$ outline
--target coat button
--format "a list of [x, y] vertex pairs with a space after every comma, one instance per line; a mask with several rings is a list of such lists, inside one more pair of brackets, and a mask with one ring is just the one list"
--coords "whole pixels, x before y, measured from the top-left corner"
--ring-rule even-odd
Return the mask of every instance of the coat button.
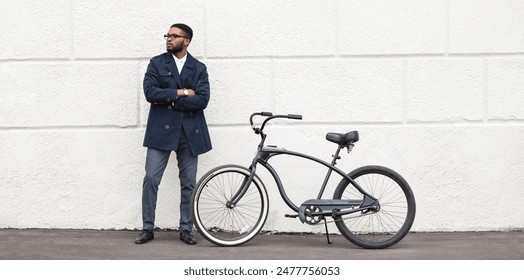
[[170, 104], [167, 108], [168, 108], [169, 111], [170, 109], [171, 111], [172, 107]]
[[169, 125], [165, 125], [165, 129], [169, 129], [171, 127]]
[[194, 133], [197, 133], [198, 135], [199, 131], [198, 129], [194, 131], [196, 132]]

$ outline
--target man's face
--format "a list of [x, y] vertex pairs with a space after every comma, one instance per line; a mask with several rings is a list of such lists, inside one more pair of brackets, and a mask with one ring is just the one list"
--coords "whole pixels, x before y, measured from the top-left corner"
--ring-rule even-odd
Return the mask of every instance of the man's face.
[[168, 37], [166, 40], [166, 50], [171, 53], [175, 54], [179, 52], [185, 48], [189, 44], [189, 40], [186, 35], [181, 29], [174, 27], [173, 27], [169, 29], [168, 34], [167, 32]]

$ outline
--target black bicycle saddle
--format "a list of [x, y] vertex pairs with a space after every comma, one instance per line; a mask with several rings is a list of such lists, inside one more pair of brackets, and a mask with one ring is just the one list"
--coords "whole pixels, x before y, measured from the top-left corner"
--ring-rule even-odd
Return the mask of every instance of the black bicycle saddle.
[[353, 143], [358, 141], [359, 140], [359, 136], [358, 131], [349, 131], [351, 132], [343, 133], [327, 133], [326, 135], [326, 139], [331, 142], [339, 144], [341, 146], [346, 146]]

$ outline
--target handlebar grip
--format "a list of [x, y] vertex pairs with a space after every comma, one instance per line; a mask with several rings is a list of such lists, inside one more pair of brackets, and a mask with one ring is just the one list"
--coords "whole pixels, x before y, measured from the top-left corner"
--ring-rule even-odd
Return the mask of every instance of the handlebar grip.
[[302, 115], [290, 114], [288, 114], [288, 118], [291, 119], [303, 120], [302, 119]]
[[264, 116], [270, 117], [274, 115], [270, 112], [261, 112], [261, 115]]

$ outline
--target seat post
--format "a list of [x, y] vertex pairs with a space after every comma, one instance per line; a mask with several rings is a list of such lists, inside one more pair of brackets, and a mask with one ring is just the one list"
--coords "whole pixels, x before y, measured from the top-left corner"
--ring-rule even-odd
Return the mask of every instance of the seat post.
[[331, 163], [331, 166], [335, 166], [336, 165], [336, 161], [339, 159], [341, 159], [340, 155], [339, 157], [340, 152], [343, 147], [339, 145], [337, 149], [335, 154], [333, 155], [333, 159]]

